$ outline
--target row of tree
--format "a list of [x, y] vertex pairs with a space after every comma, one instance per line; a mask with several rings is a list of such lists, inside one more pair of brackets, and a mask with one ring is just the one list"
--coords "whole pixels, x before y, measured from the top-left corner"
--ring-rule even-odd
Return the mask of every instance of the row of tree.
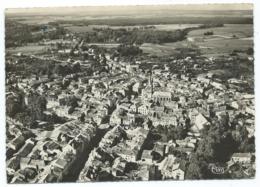
[[105, 28], [101, 28], [103, 29], [96, 29], [93, 31], [86, 32], [81, 35], [85, 40], [86, 42], [90, 42], [96, 43], [94, 42], [103, 43], [122, 43], [131, 44], [136, 43], [134, 44], [151, 43], [166, 43], [179, 41], [184, 39], [187, 33], [182, 30], [166, 31], [152, 29], [146, 30], [142, 30], [138, 29], [128, 30], [123, 28], [117, 29]]
[[65, 29], [62, 27], [57, 26], [53, 28], [53, 27], [48, 31], [49, 27], [44, 25], [29, 25], [20, 23], [13, 20], [7, 19], [6, 20], [6, 28], [5, 32], [6, 42], [6, 48], [10, 47], [14, 47], [26, 45], [26, 44], [31, 43], [38, 42], [44, 39], [58, 39], [65, 35], [66, 33]]

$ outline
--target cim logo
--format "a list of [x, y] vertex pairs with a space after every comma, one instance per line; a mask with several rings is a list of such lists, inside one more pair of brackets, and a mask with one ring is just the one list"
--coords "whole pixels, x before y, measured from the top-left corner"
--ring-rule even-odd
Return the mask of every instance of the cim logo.
[[225, 172], [225, 171], [224, 167], [217, 166], [214, 164], [209, 164], [209, 168], [213, 174], [224, 174]]

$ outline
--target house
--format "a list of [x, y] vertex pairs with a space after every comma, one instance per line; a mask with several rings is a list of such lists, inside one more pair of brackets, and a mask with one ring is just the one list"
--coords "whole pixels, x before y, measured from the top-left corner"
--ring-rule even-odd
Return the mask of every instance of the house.
[[163, 158], [164, 157], [165, 145], [160, 143], [156, 143], [154, 146], [153, 151], [152, 149], [152, 153], [153, 155], [155, 160], [159, 160]]
[[122, 120], [120, 114], [119, 115], [119, 110], [115, 110], [111, 115], [110, 120], [110, 124], [115, 125], [121, 125], [122, 124]]
[[233, 108], [237, 110], [242, 109], [242, 104], [237, 102], [238, 101], [234, 101], [230, 103], [230, 106]]
[[52, 108], [58, 106], [59, 106], [60, 102], [59, 104], [58, 96], [54, 94], [52, 94], [48, 96], [47, 99], [47, 106], [45, 107], [50, 108]]
[[252, 154], [250, 153], [234, 153], [231, 158], [232, 161], [236, 163], [239, 162], [237, 163], [247, 164], [251, 162]]
[[134, 174], [134, 180], [148, 181], [149, 179], [149, 166], [147, 165], [141, 165], [138, 169]]
[[21, 157], [20, 160], [20, 169], [22, 169], [22, 170], [26, 168], [27, 166], [28, 168], [28, 163], [30, 162], [31, 158], [27, 157]]
[[133, 92], [137, 93], [141, 93], [141, 90], [142, 86], [140, 82], [136, 82], [138, 83], [135, 83], [132, 87]]
[[255, 133], [255, 129], [254, 125], [248, 126], [247, 124], [246, 128], [248, 132], [248, 136], [249, 138], [253, 137]]
[[168, 155], [172, 149], [173, 150], [176, 146], [177, 144], [172, 141], [174, 140], [171, 140], [167, 142], [166, 145], [165, 150], [165, 154]]
[[199, 114], [195, 116], [194, 124], [191, 129], [193, 132], [198, 132], [203, 129], [205, 125], [209, 125], [209, 121], [200, 113]]
[[11, 159], [7, 161], [7, 171], [11, 171], [14, 172], [19, 169], [20, 163], [20, 158], [18, 157], [15, 157], [11, 158]]
[[245, 110], [245, 112], [252, 115], [253, 117], [255, 114], [255, 112], [253, 108], [251, 107], [246, 107]]
[[210, 84], [217, 89], [221, 90], [225, 90], [228, 88], [226, 86], [220, 83], [216, 82], [211, 82]]
[[194, 147], [190, 147], [192, 146], [188, 147], [176, 147], [174, 148], [175, 150], [180, 152], [185, 153], [188, 155], [192, 153], [193, 151], [194, 153]]
[[28, 157], [24, 157], [26, 158], [21, 158], [20, 167], [22, 169], [24, 169], [28, 167], [38, 169], [36, 170], [41, 170], [45, 168], [46, 168], [46, 166], [44, 162], [44, 160], [40, 159], [41, 160], [37, 159], [31, 159], [30, 157], [28, 161]]
[[126, 111], [129, 111], [130, 109], [131, 103], [122, 103], [119, 105], [118, 103], [117, 107]]
[[112, 167], [112, 174], [115, 176], [121, 176], [125, 174], [124, 172], [125, 170], [126, 164], [127, 162], [122, 159], [123, 158], [117, 157], [114, 161]]
[[9, 142], [8, 146], [14, 150], [16, 150], [16, 151], [22, 147], [25, 143], [25, 137], [21, 135], [17, 137], [10, 142]]
[[56, 161], [54, 164], [56, 166], [62, 169], [65, 169], [68, 163], [67, 162], [65, 159], [60, 158], [57, 160]]
[[129, 73], [134, 73], [138, 71], [139, 67], [139, 65], [137, 64], [127, 64], [126, 67], [126, 71]]
[[156, 102], [163, 103], [170, 102], [172, 100], [172, 96], [171, 92], [161, 91], [155, 91], [152, 96], [155, 103]]
[[142, 106], [138, 107], [138, 113], [145, 115], [149, 115], [148, 114], [149, 109], [147, 105], [140, 105]]
[[17, 184], [27, 183], [25, 181], [25, 178], [23, 176], [19, 175], [15, 176], [14, 176], [11, 181], [10, 183]]
[[159, 126], [157, 125], [168, 126], [176, 126], [177, 124], [177, 120], [176, 116], [162, 116], [158, 118], [153, 118], [153, 126]]
[[130, 106], [130, 110], [135, 113], [138, 113], [138, 110], [141, 105], [140, 103], [134, 103], [134, 104]]
[[152, 152], [151, 150], [143, 150], [141, 158], [141, 160], [147, 163], [152, 163], [153, 159]]
[[[195, 148], [195, 144], [196, 142], [198, 140], [194, 139], [189, 139], [187, 138], [183, 140], [176, 140], [176, 144], [177, 144], [181, 147], [186, 147]], [[195, 143], [193, 143], [194, 141]]]
[[152, 99], [152, 93], [153, 95], [152, 87], [149, 85], [147, 86], [143, 89], [142, 88], [142, 92], [141, 95], [144, 100], [148, 100]]
[[34, 146], [34, 143], [29, 141], [30, 142], [28, 142], [19, 150], [20, 151], [16, 153], [15, 156], [24, 157], [26, 157], [32, 150]]
[[42, 182], [49, 183], [58, 182], [58, 179], [59, 177], [53, 173], [50, 173], [45, 176], [43, 176], [45, 177], [38, 182]]
[[[131, 162], [135, 162], [137, 160], [137, 156], [138, 152], [137, 150], [133, 150], [129, 149], [125, 148], [127, 149], [123, 149], [117, 150], [119, 149], [114, 149], [114, 152], [122, 158], [126, 160]], [[116, 146], [115, 148], [117, 148]], [[118, 151], [120, 152], [117, 152]]]
[[176, 157], [173, 156], [173, 155], [169, 155], [160, 163], [159, 168], [161, 171], [162, 175], [162, 179], [169, 179], [184, 180], [185, 173], [186, 169], [186, 162], [184, 161], [179, 162], [181, 163], [176, 163]]
[[149, 180], [161, 180], [162, 176], [161, 177], [161, 172], [159, 170], [157, 165], [151, 165], [149, 168]]

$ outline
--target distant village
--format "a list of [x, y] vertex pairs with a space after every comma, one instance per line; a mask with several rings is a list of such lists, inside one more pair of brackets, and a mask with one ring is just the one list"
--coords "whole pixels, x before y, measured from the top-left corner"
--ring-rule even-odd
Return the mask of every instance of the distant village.
[[[255, 172], [254, 133], [255, 129], [254, 94], [246, 90], [247, 79], [242, 77], [225, 80], [221, 79], [212, 72], [207, 71], [206, 67], [196, 62], [193, 57], [187, 56], [181, 59], [174, 59], [172, 63], [186, 66], [176, 73], [172, 73], [168, 64], [152, 63], [146, 62], [145, 69], [142, 60], [128, 60], [110, 52], [99, 52], [98, 48], [89, 46], [83, 41], [79, 41], [76, 46], [70, 47], [66, 44], [58, 48], [49, 50], [53, 54], [59, 54], [64, 58], [51, 58], [44, 55], [27, 55], [20, 53], [11, 56], [6, 59], [6, 64], [13, 68], [23, 65], [26, 74], [26, 60], [32, 60], [51, 61], [63, 67], [71, 66], [76, 71], [65, 74], [32, 74], [24, 76], [18, 72], [18, 68], [6, 72], [6, 99], [7, 103], [6, 130], [7, 135], [6, 144], [6, 155], [7, 179], [9, 183], [26, 183], [71, 182], [133, 180], [180, 180], [204, 177], [213, 178], [233, 178], [237, 177], [252, 178]], [[200, 60], [207, 64], [214, 65], [216, 58], [204, 58]], [[203, 169], [198, 158], [205, 158], [205, 162], [214, 164]], [[203, 73], [195, 75], [185, 70], [189, 67]], [[81, 55], [89, 56], [84, 60], [74, 58]], [[215, 168], [223, 168], [222, 173], [216, 173]], [[202, 176], [197, 175], [203, 170], [209, 172]], [[215, 132], [220, 133], [219, 137], [214, 138]], [[91, 73], [86, 73], [85, 69], [92, 69]], [[236, 145], [234, 150], [227, 145]], [[247, 63], [253, 63], [250, 56]], [[28, 118], [33, 115], [32, 123]], [[93, 68], [93, 62], [97, 68]]]

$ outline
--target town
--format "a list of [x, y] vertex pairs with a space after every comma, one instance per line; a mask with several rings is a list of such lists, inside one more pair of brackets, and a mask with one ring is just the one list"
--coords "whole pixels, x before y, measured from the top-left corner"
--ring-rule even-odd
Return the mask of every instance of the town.
[[[139, 45], [126, 43], [106, 48], [102, 45], [94, 45], [81, 35], [67, 31], [52, 25], [48, 25], [36, 33], [46, 38], [39, 40], [46, 49], [45, 53], [29, 54], [24, 52], [6, 53], [6, 147], [7, 179], [9, 183], [38, 183], [65, 182], [155, 180], [216, 179], [228, 179], [253, 178], [255, 174], [255, 122], [254, 101], [253, 53], [251, 48], [245, 51], [235, 51], [231, 54], [216, 56], [206, 56], [192, 48], [179, 48], [179, 54], [166, 57], [161, 57], [144, 54]], [[53, 39], [51, 33], [59, 32], [59, 39]], [[211, 37], [211, 34], [205, 33], [205, 37]], [[191, 44], [194, 40], [187, 38]], [[141, 30], [155, 29], [150, 27]], [[218, 24], [209, 27], [219, 27]]]

